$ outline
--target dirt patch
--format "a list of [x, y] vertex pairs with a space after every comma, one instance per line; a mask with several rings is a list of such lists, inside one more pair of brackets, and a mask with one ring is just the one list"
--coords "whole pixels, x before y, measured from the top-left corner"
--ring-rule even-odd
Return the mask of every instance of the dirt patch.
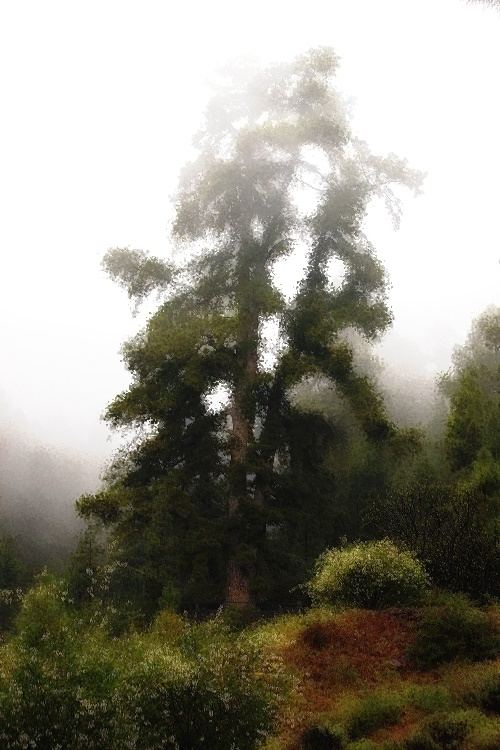
[[283, 655], [286, 662], [299, 675], [300, 683], [295, 696], [293, 714], [289, 716], [284, 734], [289, 739], [285, 746], [290, 750], [300, 747], [301, 728], [307, 726], [316, 716], [333, 711], [340, 698], [391, 678], [405, 680], [411, 674], [406, 658], [406, 653], [413, 636], [418, 615], [412, 610], [387, 610], [381, 611], [353, 610], [333, 616], [331, 620], [313, 623], [302, 630], [295, 642], [284, 650]]
[[330, 693], [334, 690], [359, 683], [375, 683], [391, 673], [402, 674], [409, 669], [406, 657], [408, 646], [412, 639], [415, 628], [416, 614], [411, 610], [364, 611], [355, 610], [338, 615], [330, 621], [314, 623], [303, 630], [295, 642], [284, 653], [285, 660], [313, 683], [315, 691], [323, 689]]

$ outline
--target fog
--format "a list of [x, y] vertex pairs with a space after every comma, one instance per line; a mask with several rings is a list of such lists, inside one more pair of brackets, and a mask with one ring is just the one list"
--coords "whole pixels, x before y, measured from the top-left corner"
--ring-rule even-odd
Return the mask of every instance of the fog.
[[[0, 396], [2, 480], [0, 494], [18, 510], [32, 503], [38, 482], [37, 503], [71, 506], [75, 496], [95, 483], [99, 468], [117, 443], [99, 417], [106, 405], [129, 382], [118, 355], [121, 343], [143, 324], [144, 314], [134, 317], [125, 295], [103, 276], [99, 263], [106, 249], [113, 246], [140, 248], [161, 256], [171, 252], [168, 229], [178, 172], [191, 154], [191, 141], [218, 68], [233, 58], [249, 56], [263, 61], [287, 59], [315, 45], [331, 45], [342, 58], [338, 87], [351, 102], [354, 130], [378, 153], [393, 151], [427, 174], [421, 197], [404, 197], [400, 230], [395, 231], [381, 205], [373, 205], [365, 228], [390, 276], [394, 325], [377, 349], [398, 382], [412, 382], [427, 394], [437, 373], [450, 367], [452, 348], [464, 340], [472, 319], [498, 298], [500, 250], [496, 216], [499, 200], [500, 134], [500, 14], [494, 8], [452, 0], [339, 0], [292, 5], [283, 1], [236, 4], [227, 1], [168, 3], [158, 0], [73, 3], [35, 0], [0, 6], [0, 177], [2, 273], [0, 277], [1, 345]], [[282, 269], [284, 286], [293, 282], [294, 268]], [[62, 513], [61, 525], [74, 522]]]

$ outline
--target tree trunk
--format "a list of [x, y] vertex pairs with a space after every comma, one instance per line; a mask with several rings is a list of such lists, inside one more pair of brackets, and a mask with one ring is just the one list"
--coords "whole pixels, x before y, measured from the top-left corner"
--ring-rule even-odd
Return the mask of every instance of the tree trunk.
[[[231, 518], [238, 514], [241, 499], [247, 494], [246, 464], [249, 444], [251, 436], [251, 426], [242, 411], [239, 397], [235, 395], [230, 412], [232, 420], [231, 451], [231, 486], [228, 504], [228, 513]], [[226, 605], [243, 607], [251, 604], [251, 599], [248, 573], [239, 566], [233, 556], [228, 562], [227, 581]], [[233, 539], [233, 544], [237, 540]]]
[[[231, 518], [238, 514], [241, 499], [246, 497], [248, 493], [247, 482], [247, 468], [250, 444], [253, 439], [254, 416], [248, 405], [257, 372], [258, 356], [256, 346], [246, 354], [244, 366], [244, 376], [241, 383], [235, 389], [230, 410], [230, 415], [232, 419], [232, 429], [230, 453], [231, 457], [231, 485], [228, 506], [228, 513]], [[248, 571], [243, 570], [234, 557], [229, 558], [227, 576], [226, 606], [246, 607], [252, 604]], [[253, 326], [252, 334], [256, 333], [258, 321]], [[238, 540], [232, 539], [233, 544]]]
[[[244, 292], [240, 298], [238, 311], [240, 322], [239, 338], [241, 370], [233, 391], [230, 412], [232, 420], [232, 431], [230, 443], [230, 495], [228, 503], [228, 513], [230, 518], [238, 515], [241, 500], [249, 497], [247, 475], [250, 449], [254, 439], [255, 407], [255, 399], [254, 388], [258, 371], [259, 313], [258, 303], [251, 289], [251, 279], [253, 275], [259, 276], [263, 274], [265, 266], [265, 254], [259, 246], [255, 245], [251, 228], [242, 239], [242, 263], [239, 276]], [[226, 605], [245, 607], [252, 603], [250, 588], [249, 571], [243, 569], [236, 559], [233, 551], [228, 563], [227, 578]], [[230, 540], [233, 550], [239, 541], [237, 531]], [[262, 251], [256, 257], [254, 253], [258, 250]], [[251, 195], [247, 203], [251, 206]]]

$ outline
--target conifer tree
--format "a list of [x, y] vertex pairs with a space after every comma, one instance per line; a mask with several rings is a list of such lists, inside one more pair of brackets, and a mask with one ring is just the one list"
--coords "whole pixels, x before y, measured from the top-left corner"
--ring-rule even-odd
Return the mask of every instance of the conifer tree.
[[[392, 185], [418, 186], [418, 176], [394, 155], [378, 158], [351, 131], [343, 101], [333, 86], [338, 61], [333, 51], [321, 47], [287, 64], [273, 65], [259, 71], [233, 70], [208, 107], [203, 127], [195, 140], [199, 156], [183, 170], [177, 197], [173, 239], [186, 250], [186, 261], [176, 265], [135, 250], [113, 249], [105, 255], [104, 268], [138, 302], [154, 290], [164, 297], [142, 332], [124, 347], [124, 358], [134, 382], [110, 404], [106, 417], [112, 425], [139, 428], [137, 442], [117, 457], [102, 492], [78, 501], [82, 515], [96, 516], [112, 526], [115, 541], [146, 603], [179, 599], [187, 605], [211, 606], [220, 599], [239, 606], [273, 597], [273, 582], [279, 579], [284, 589], [297, 582], [297, 561], [311, 560], [328, 540], [327, 528], [335, 513], [334, 492], [324, 468], [325, 451], [336, 432], [321, 415], [300, 413], [289, 396], [295, 386], [319, 375], [335, 386], [369, 441], [394, 441], [396, 433], [370, 380], [355, 371], [352, 351], [343, 333], [350, 326], [372, 340], [390, 325], [385, 272], [363, 232], [363, 221], [372, 198], [382, 196], [396, 221], [400, 210]], [[276, 267], [302, 247], [308, 260], [292, 300], [283, 296], [275, 277]], [[264, 356], [266, 332], [272, 322], [278, 332], [271, 366]], [[219, 391], [228, 397], [218, 408], [210, 405], [210, 396]], [[342, 269], [342, 280], [335, 282], [330, 272], [335, 260]]]

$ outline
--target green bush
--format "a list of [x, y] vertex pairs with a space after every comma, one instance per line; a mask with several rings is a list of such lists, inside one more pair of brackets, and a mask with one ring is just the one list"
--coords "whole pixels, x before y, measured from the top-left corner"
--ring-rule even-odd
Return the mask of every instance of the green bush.
[[411, 552], [399, 550], [389, 539], [375, 542], [359, 543], [337, 549], [327, 550], [317, 561], [314, 575], [308, 586], [309, 593], [314, 602], [373, 608], [414, 605], [420, 602], [428, 586], [428, 578], [422, 566]]
[[441, 711], [450, 707], [452, 700], [449, 692], [445, 687], [438, 685], [412, 685], [407, 692], [406, 699], [407, 704], [412, 706], [422, 711], [432, 713], [430, 712]]
[[17, 621], [17, 631], [12, 640], [0, 648], [0, 747], [4, 750], [71, 748], [75, 750], [182, 750], [206, 747], [221, 750], [255, 750], [271, 729], [286, 687], [286, 680], [281, 661], [240, 638], [231, 635], [217, 621], [191, 627], [176, 616], [160, 617], [148, 632], [112, 639], [107, 635], [103, 618], [96, 618], [97, 625], [76, 618], [67, 605], [67, 594], [61, 584], [45, 576], [28, 594]]
[[397, 723], [403, 711], [404, 705], [403, 697], [397, 694], [383, 691], [374, 692], [362, 699], [352, 708], [348, 715], [346, 724], [349, 737], [354, 740], [360, 739], [381, 728]]
[[497, 664], [489, 668], [485, 668], [482, 674], [471, 676], [468, 677], [467, 685], [461, 696], [465, 703], [475, 706], [486, 712], [500, 715], [500, 672]]
[[91, 634], [78, 631], [76, 623], [67, 612], [65, 602], [66, 592], [59, 582], [44, 575], [26, 596], [17, 620], [17, 632], [12, 641], [3, 647], [1, 655], [2, 669], [0, 680], [0, 745], [7, 750], [21, 748], [70, 748], [77, 750], [88, 748], [105, 748], [112, 724], [112, 696], [115, 679], [115, 669], [99, 630]]
[[471, 750], [497, 750], [500, 746], [500, 720], [482, 717], [482, 720], [476, 723], [466, 741], [470, 746]]
[[307, 728], [302, 735], [301, 740], [301, 750], [343, 750], [347, 743], [347, 738], [345, 732], [341, 726], [332, 723], [327, 720]]
[[406, 740], [405, 750], [498, 750], [500, 737], [500, 725], [497, 721], [489, 719], [478, 711], [470, 710], [456, 710], [446, 713], [439, 713], [426, 720], [412, 736]]
[[380, 745], [378, 745], [371, 740], [365, 738], [352, 742], [347, 746], [346, 750], [380, 750]]
[[419, 559], [424, 562], [434, 584], [448, 590], [464, 592], [474, 597], [500, 597], [500, 557], [498, 553], [498, 529], [495, 503], [478, 491], [457, 490], [456, 486], [447, 486], [425, 479], [380, 497], [374, 502], [367, 515], [374, 533], [381, 532], [414, 551]]
[[483, 611], [473, 606], [464, 596], [449, 596], [445, 604], [427, 609], [418, 626], [415, 640], [408, 654], [414, 663], [423, 668], [431, 668], [443, 663], [466, 659], [478, 661], [496, 657], [499, 650], [499, 636], [494, 621]]
[[[221, 750], [254, 750], [272, 727], [276, 709], [281, 699], [282, 684], [279, 678], [279, 665], [263, 658], [260, 653], [237, 641], [227, 640], [222, 636], [214, 638], [195, 655], [172, 649], [146, 648], [140, 658], [130, 659], [125, 667], [116, 692], [118, 722], [116, 748], [124, 747], [133, 740], [132, 747], [140, 749], [172, 748], [217, 748]], [[166, 743], [165, 736], [170, 737], [170, 744]]]

